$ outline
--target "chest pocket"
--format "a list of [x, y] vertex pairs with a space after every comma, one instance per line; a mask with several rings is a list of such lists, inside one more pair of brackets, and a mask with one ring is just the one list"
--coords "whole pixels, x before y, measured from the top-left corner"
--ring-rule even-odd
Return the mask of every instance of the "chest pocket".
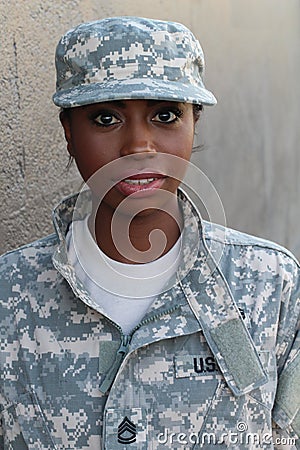
[[28, 392], [19, 396], [17, 402], [10, 405], [2, 411], [2, 423], [4, 439], [4, 449], [21, 450], [55, 450], [57, 449], [51, 437], [35, 394], [32, 392]]

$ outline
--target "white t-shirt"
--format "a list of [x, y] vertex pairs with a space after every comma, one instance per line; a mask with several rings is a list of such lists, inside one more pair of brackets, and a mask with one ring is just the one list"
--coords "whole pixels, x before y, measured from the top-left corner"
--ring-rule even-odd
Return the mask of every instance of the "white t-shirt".
[[142, 319], [158, 294], [163, 291], [168, 281], [177, 272], [181, 250], [181, 236], [167, 254], [154, 261], [143, 264], [128, 264], [115, 261], [103, 253], [94, 240], [88, 226], [88, 215], [83, 220], [72, 222], [66, 237], [67, 243], [68, 258], [73, 267], [77, 276], [85, 287], [89, 294], [107, 316], [121, 327], [124, 334], [128, 334]]

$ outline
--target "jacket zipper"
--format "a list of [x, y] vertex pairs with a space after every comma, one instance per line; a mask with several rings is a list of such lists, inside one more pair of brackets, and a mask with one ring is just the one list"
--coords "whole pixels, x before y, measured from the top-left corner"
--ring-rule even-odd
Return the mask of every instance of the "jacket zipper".
[[115, 360], [113, 364], [106, 375], [99, 388], [100, 392], [104, 394], [109, 390], [113, 382], [121, 364], [126, 354], [128, 353], [130, 341], [131, 339], [131, 335], [122, 335], [121, 343], [119, 348], [116, 354], [116, 356]]
[[[132, 330], [131, 334], [127, 335], [123, 334], [121, 329], [118, 325], [117, 327], [121, 332], [121, 343], [119, 348], [117, 351], [115, 360], [113, 364], [107, 373], [104, 379], [100, 385], [99, 389], [102, 394], [106, 394], [110, 389], [112, 385], [122, 363], [126, 355], [128, 354], [132, 337], [134, 333], [139, 327], [148, 323], [155, 320], [163, 314], [169, 314], [176, 310], [180, 306], [175, 306], [164, 312], [162, 314], [158, 314], [154, 315], [149, 318], [143, 320]], [[107, 319], [111, 322], [116, 326], [116, 324], [109, 319]]]

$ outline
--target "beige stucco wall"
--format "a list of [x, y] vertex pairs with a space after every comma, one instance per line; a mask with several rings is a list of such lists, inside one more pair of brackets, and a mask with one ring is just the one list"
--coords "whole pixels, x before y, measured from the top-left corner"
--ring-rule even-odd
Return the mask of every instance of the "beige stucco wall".
[[195, 160], [210, 177], [220, 194], [224, 206], [228, 224], [233, 227], [277, 241], [287, 246], [300, 256], [299, 217], [299, 192], [300, 92], [299, 84], [300, 62], [300, 5], [298, 0], [164, 0], [139, 1], [69, 0], [60, 1], [44, 0], [0, 1], [1, 37], [0, 133], [1, 137], [1, 222], [0, 245], [2, 252], [28, 242], [52, 231], [50, 214], [52, 206], [64, 195], [80, 188], [80, 181], [75, 168], [67, 172], [65, 168], [68, 160], [62, 131], [58, 119], [58, 111], [51, 100], [55, 82], [54, 65], [54, 50], [61, 33], [80, 22], [115, 15], [138, 15], [180, 21], [190, 27], [200, 39], [205, 50], [207, 63], [206, 83], [215, 93], [219, 101], [217, 106], [205, 111], [199, 131], [199, 140], [204, 149], [195, 156]]

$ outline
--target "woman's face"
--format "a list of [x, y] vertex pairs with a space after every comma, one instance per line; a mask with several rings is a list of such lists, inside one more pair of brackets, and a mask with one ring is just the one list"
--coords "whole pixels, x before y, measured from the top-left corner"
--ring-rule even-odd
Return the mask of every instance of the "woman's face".
[[[175, 194], [180, 181], [166, 173], [166, 169], [161, 167], [161, 159], [157, 156], [162, 154], [175, 156], [189, 162], [193, 145], [195, 120], [192, 104], [147, 100], [123, 100], [95, 104], [73, 108], [61, 114], [61, 119], [68, 145], [68, 151], [74, 158], [83, 179], [87, 182], [94, 173], [109, 163], [118, 160], [118, 170], [116, 186], [109, 192], [109, 203], [115, 208], [126, 196], [136, 193], [141, 196], [148, 196], [158, 188]], [[129, 166], [134, 168], [134, 174], [128, 171]]]

